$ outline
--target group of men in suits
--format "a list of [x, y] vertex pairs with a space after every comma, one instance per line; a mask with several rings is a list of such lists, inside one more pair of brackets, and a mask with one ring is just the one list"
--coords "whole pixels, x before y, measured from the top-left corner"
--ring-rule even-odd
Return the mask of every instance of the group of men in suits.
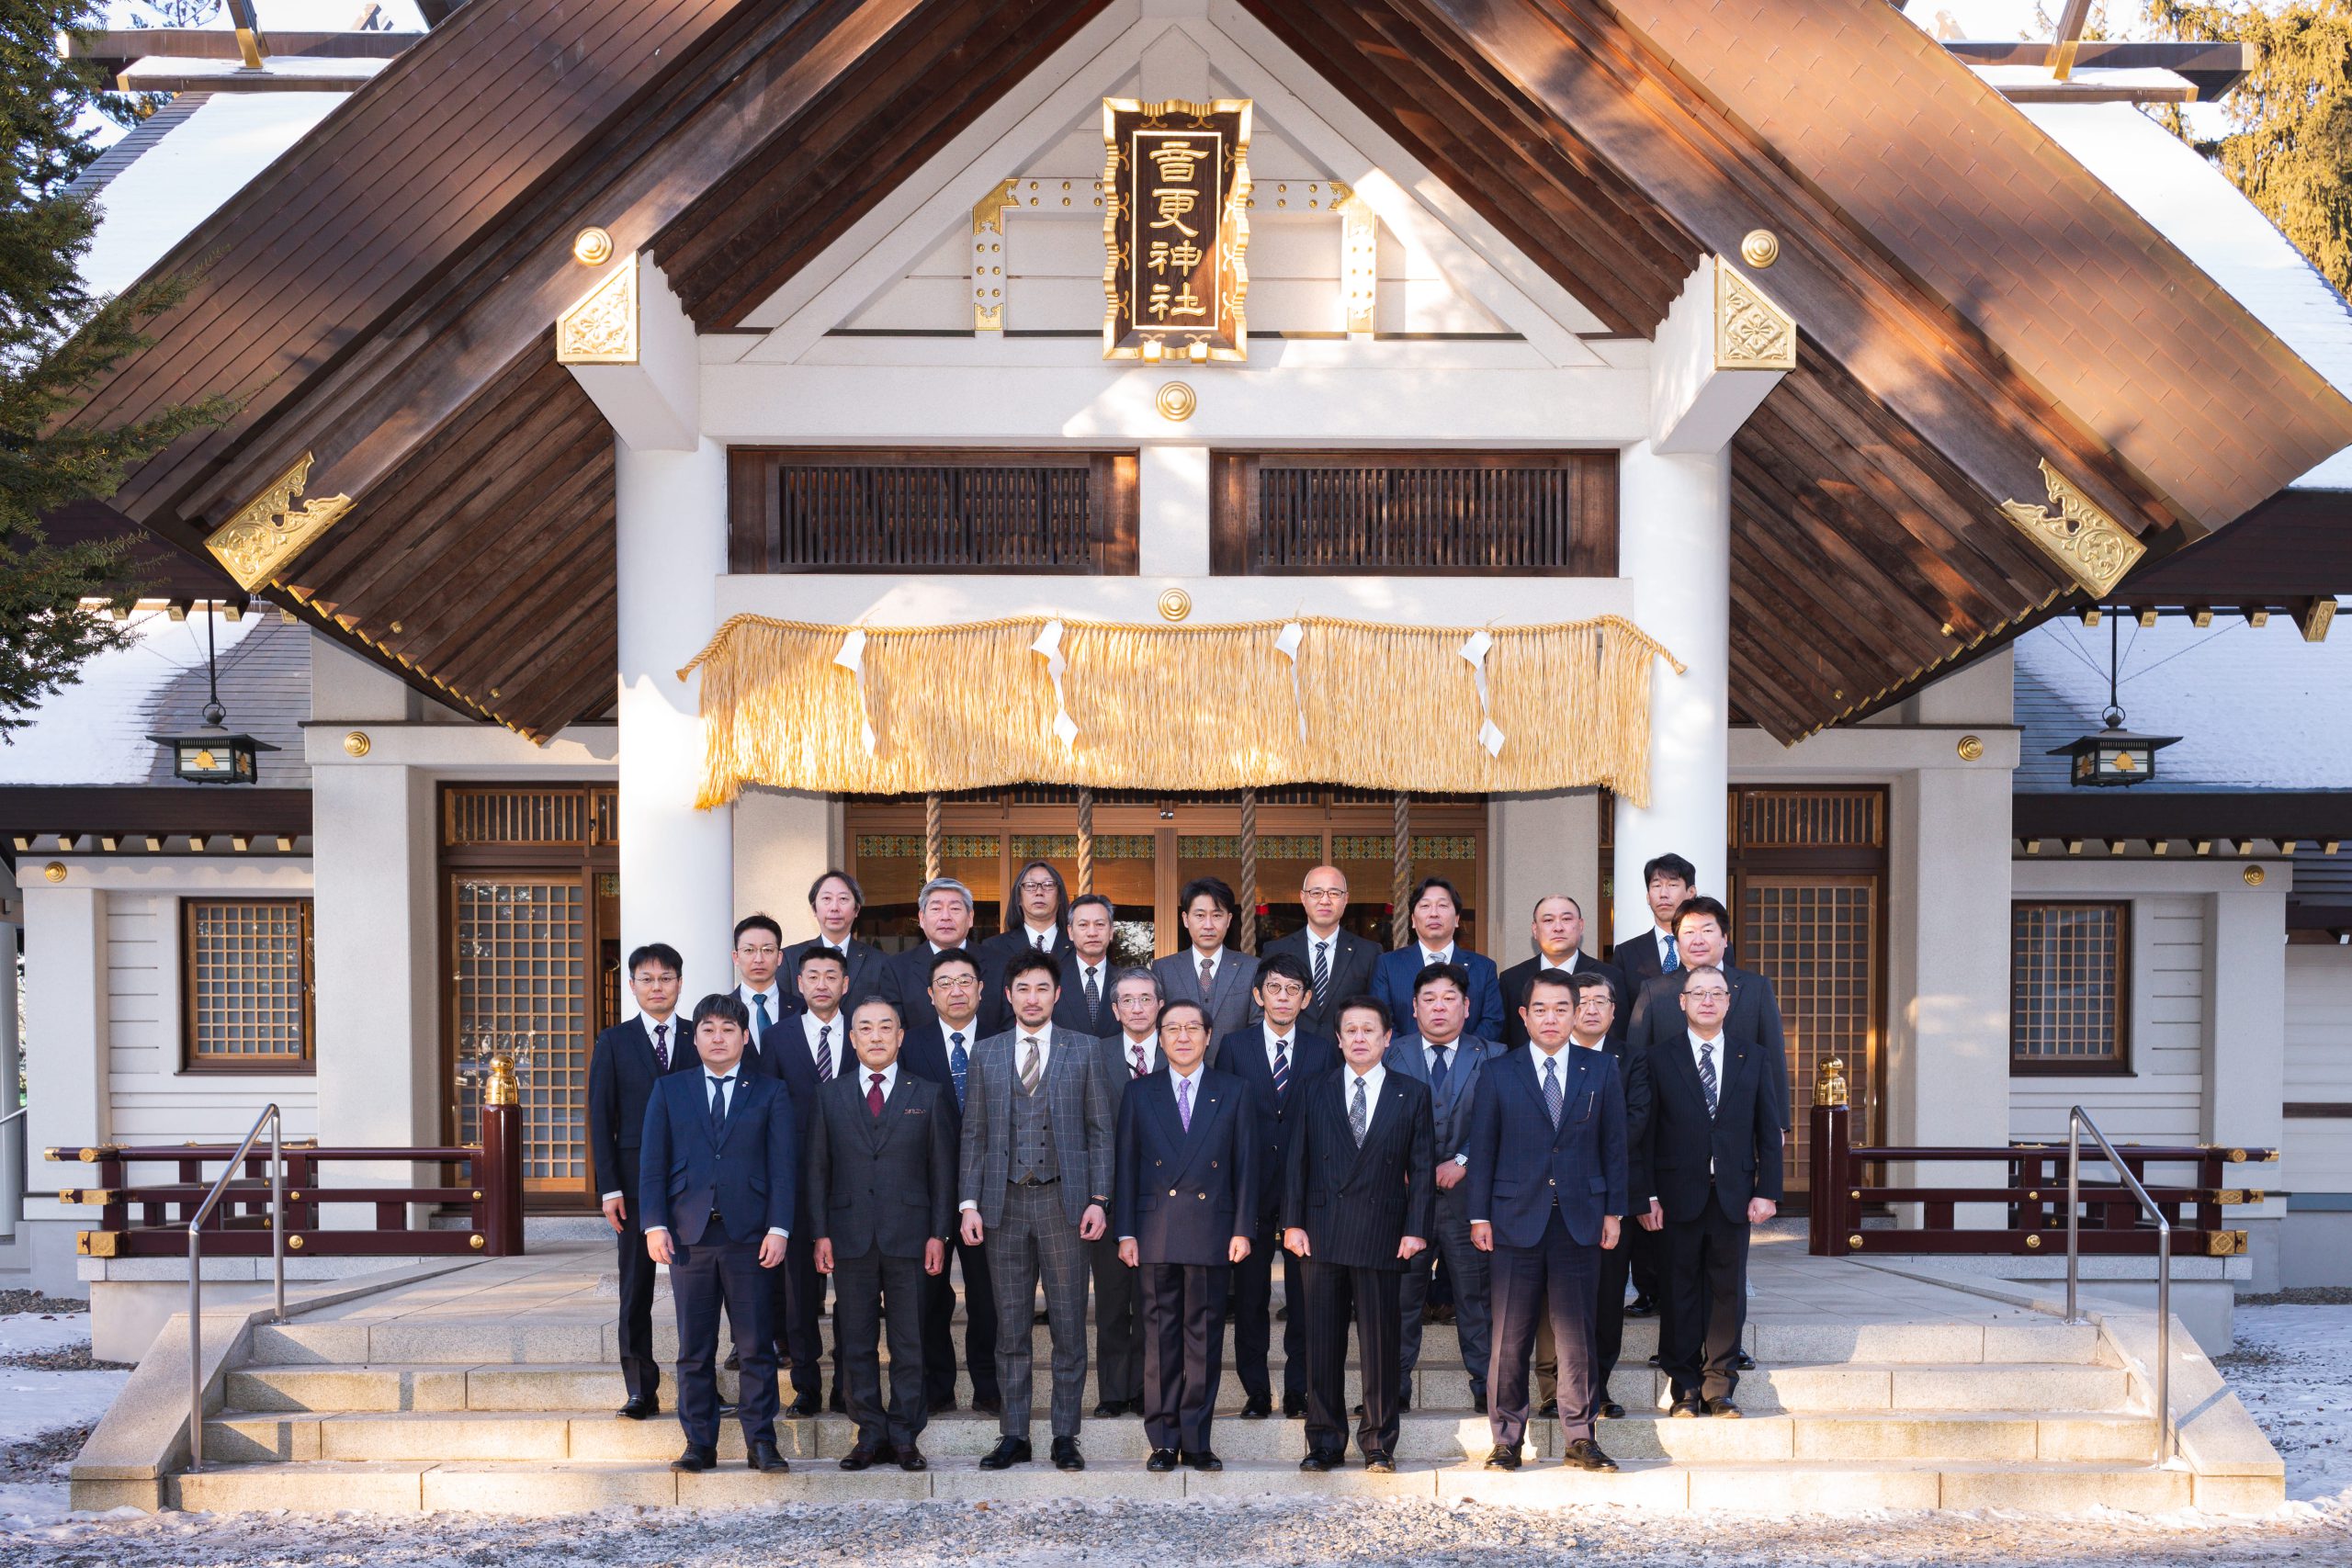
[[[1786, 1056], [1770, 983], [1727, 964], [1723, 906], [1690, 895], [1689, 865], [1668, 855], [1646, 869], [1659, 927], [1618, 946], [1631, 975], [1583, 954], [1581, 908], [1555, 895], [1534, 909], [1536, 956], [1505, 973], [1457, 942], [1463, 903], [1442, 877], [1414, 889], [1411, 944], [1391, 953], [1343, 927], [1348, 885], [1336, 867], [1316, 867], [1300, 891], [1308, 923], [1253, 957], [1227, 946], [1237, 902], [1222, 881], [1196, 879], [1179, 897], [1188, 945], [1140, 970], [1111, 957], [1114, 908], [1098, 895], [1072, 899], [1050, 863], [1021, 868], [1001, 934], [975, 945], [970, 889], [941, 877], [918, 894], [919, 942], [888, 956], [852, 934], [864, 897], [847, 873], [829, 871], [808, 891], [820, 934], [786, 948], [775, 920], [755, 914], [735, 931], [736, 989], [706, 998], [680, 1029], [680, 955], [656, 943], [629, 956], [639, 1017], [601, 1035], [591, 1068], [591, 1134], [599, 1189], [619, 1245], [624, 1416], [651, 1415], [659, 1393], [649, 1319], [655, 1262], [670, 1262], [681, 1327], [682, 1469], [706, 1468], [716, 1450], [718, 1314], [732, 1324], [748, 1454], [775, 1469], [776, 1365], [789, 1363], [795, 1416], [823, 1409], [820, 1327], [827, 1280], [834, 1288], [831, 1405], [854, 1416], [860, 1437], [844, 1467], [923, 1463], [917, 1440], [930, 1415], [956, 1405], [955, 1280], [960, 1275], [973, 1404], [1000, 1417], [989, 1470], [1031, 1460], [1033, 1303], [1043, 1286], [1050, 1351], [1051, 1460], [1076, 1471], [1091, 1291], [1098, 1416], [1143, 1416], [1156, 1468], [1218, 1468], [1210, 1433], [1229, 1314], [1245, 1419], [1271, 1416], [1274, 1260], [1284, 1278], [1283, 1415], [1306, 1419], [1309, 1471], [1341, 1462], [1346, 1330], [1353, 1323], [1364, 1375], [1355, 1438], [1368, 1466], [1391, 1466], [1435, 1267], [1451, 1273], [1474, 1400], [1495, 1431], [1494, 1466], [1516, 1468], [1533, 1393], [1561, 1414], [1571, 1464], [1614, 1469], [1593, 1438], [1621, 1344], [1629, 1272], [1642, 1310], [1656, 1299], [1677, 1415], [1735, 1416], [1747, 1228], [1779, 1199]], [[887, 1323], [893, 1374], [884, 1400], [876, 1343]]]

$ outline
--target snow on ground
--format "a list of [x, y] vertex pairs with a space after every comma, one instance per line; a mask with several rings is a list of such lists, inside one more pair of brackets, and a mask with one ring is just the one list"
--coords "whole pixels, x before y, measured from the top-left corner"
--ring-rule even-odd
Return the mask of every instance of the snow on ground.
[[0, 1360], [6, 1360], [29, 1353], [60, 1349], [91, 1340], [91, 1324], [88, 1313], [41, 1313], [25, 1312], [0, 1316]]
[[2240, 1307], [2235, 1316], [2236, 1348], [2218, 1365], [2286, 1462], [2289, 1498], [2327, 1504], [2352, 1514], [2352, 1305], [2280, 1304]]

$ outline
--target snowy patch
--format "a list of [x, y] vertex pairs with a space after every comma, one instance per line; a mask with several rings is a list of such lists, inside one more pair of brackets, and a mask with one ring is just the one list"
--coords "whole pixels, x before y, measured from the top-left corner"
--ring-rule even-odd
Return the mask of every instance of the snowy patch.
[[2352, 1305], [2239, 1306], [2235, 1314], [2236, 1349], [2216, 1365], [2285, 1461], [2288, 1497], [2327, 1506], [2352, 1523]]

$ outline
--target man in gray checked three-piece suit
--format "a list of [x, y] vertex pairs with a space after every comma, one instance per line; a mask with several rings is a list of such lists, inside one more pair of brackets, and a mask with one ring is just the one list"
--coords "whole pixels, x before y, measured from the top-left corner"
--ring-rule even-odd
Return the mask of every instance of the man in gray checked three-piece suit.
[[1003, 1403], [1000, 1441], [979, 1466], [997, 1471], [1033, 1458], [1029, 1436], [1034, 1398], [1033, 1311], [1039, 1280], [1045, 1284], [1053, 1362], [1050, 1412], [1053, 1462], [1064, 1472], [1085, 1468], [1078, 1442], [1086, 1371], [1087, 1247], [1106, 1232], [1115, 1153], [1111, 1101], [1095, 1039], [1051, 1024], [1059, 991], [1059, 966], [1052, 956], [1031, 948], [1012, 957], [1002, 979], [1014, 1027], [978, 1043], [967, 1077], [959, 1182], [962, 1235], [968, 1246], [986, 1244], [998, 1316], [997, 1365]]

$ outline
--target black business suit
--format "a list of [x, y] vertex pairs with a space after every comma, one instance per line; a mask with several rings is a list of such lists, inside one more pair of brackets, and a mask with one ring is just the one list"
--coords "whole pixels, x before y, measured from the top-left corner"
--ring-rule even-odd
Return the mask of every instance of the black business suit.
[[1300, 1027], [1317, 1036], [1335, 1039], [1339, 1008], [1349, 998], [1372, 992], [1376, 962], [1385, 950], [1379, 943], [1341, 928], [1335, 931], [1328, 958], [1328, 976], [1324, 985], [1313, 985], [1316, 938], [1307, 927], [1266, 943], [1262, 956], [1286, 953], [1298, 959], [1309, 974], [1313, 995], [1299, 1021]]
[[[930, 970], [934, 954], [928, 940], [918, 939], [912, 947], [888, 956], [877, 992], [898, 1005], [908, 1039], [936, 1032], [937, 1015], [929, 999]], [[987, 962], [974, 944], [961, 950], [970, 955], [980, 981], [980, 1007], [974, 1024], [979, 1037], [994, 1031], [991, 1020], [1003, 993], [1000, 977], [990, 977]]]
[[[848, 939], [844, 956], [846, 987], [839, 1005], [844, 1019], [850, 1017], [858, 1002], [881, 990], [888, 956], [871, 944], [854, 937]], [[801, 959], [811, 948], [829, 944], [820, 935], [787, 947], [778, 976], [784, 983], [786, 1010], [795, 1013], [807, 1011], [807, 1005], [798, 993], [797, 979]]]
[[[1504, 1045], [1512, 1050], [1528, 1044], [1529, 1037], [1521, 1011], [1534, 976], [1544, 969], [1562, 966], [1547, 964], [1540, 953], [1502, 972], [1499, 980], [1505, 1009]], [[1633, 998], [1625, 976], [1612, 964], [1603, 964], [1580, 952], [1572, 956], [1566, 974], [1597, 973], [1610, 987], [1616, 1011], [1610, 1032], [1611, 1040], [1622, 1041], [1629, 1025]]]
[[[1723, 1025], [1725, 1034], [1760, 1046], [1769, 1059], [1762, 1084], [1771, 1102], [1775, 1122], [1784, 1130], [1789, 1127], [1789, 1084], [1785, 1036], [1776, 994], [1770, 981], [1761, 975], [1732, 966], [1727, 960], [1719, 964], [1731, 991], [1731, 1001]], [[1688, 1024], [1679, 1004], [1679, 989], [1688, 970], [1679, 969], [1644, 985], [1636, 996], [1627, 1038], [1635, 1047], [1645, 1049], [1662, 1038], [1680, 1038]]]
[[1361, 1147], [1355, 1142], [1349, 1119], [1355, 1072], [1344, 1065], [1304, 1087], [1303, 1120], [1289, 1151], [1283, 1224], [1306, 1230], [1310, 1249], [1303, 1267], [1309, 1359], [1307, 1442], [1310, 1454], [1335, 1459], [1345, 1450], [1345, 1363], [1348, 1324], [1353, 1320], [1363, 1371], [1363, 1414], [1358, 1427], [1358, 1444], [1366, 1459], [1393, 1459], [1399, 1427], [1401, 1284], [1406, 1263], [1396, 1256], [1403, 1236], [1429, 1237], [1434, 1225], [1434, 1131], [1430, 1090], [1424, 1084], [1391, 1069], [1385, 1073]]
[[1075, 949], [1061, 953], [1061, 991], [1051, 1021], [1060, 1028], [1102, 1038], [1118, 1035], [1122, 1031], [1112, 1008], [1115, 976], [1120, 970], [1107, 953], [1098, 961], [1097, 999], [1090, 1008], [1084, 990], [1085, 966]]
[[[790, 1364], [791, 1382], [797, 1399], [815, 1400], [821, 1398], [822, 1337], [820, 1325], [827, 1283], [814, 1265], [815, 1221], [807, 1187], [803, 1187], [798, 1216], [783, 1267], [775, 1271], [779, 1340]], [[805, 1149], [820, 1087], [855, 1070], [856, 1060], [847, 1039], [849, 1018], [845, 1008], [820, 1030], [828, 1035], [831, 1075], [820, 1075], [807, 1031], [809, 1012], [794, 1012], [772, 1032], [766, 1056], [791, 1090], [797, 1115], [797, 1132]], [[838, 1325], [833, 1378], [837, 1397], [842, 1384]]]
[[[760, 1006], [755, 1005], [755, 995], [747, 985], [739, 983], [731, 992], [752, 1015], [749, 1036], [741, 1063], [743, 1071], [780, 1080], [782, 1074], [780, 1066], [764, 1044], [766, 1034], [780, 1028], [791, 1029], [796, 1015], [789, 1010], [798, 998], [793, 983], [781, 969], [773, 985], [774, 1003], [766, 1007], [768, 1021], [763, 1028], [760, 1021]], [[756, 993], [763, 998], [770, 993]]]
[[[846, 1382], [846, 1403], [862, 1443], [902, 1449], [913, 1445], [928, 1420], [921, 1315], [924, 1290], [923, 1256], [928, 1240], [946, 1237], [953, 1226], [957, 1150], [948, 1091], [899, 1066], [878, 1118], [868, 1104], [869, 1076], [858, 1066], [818, 1090], [809, 1125], [803, 1191], [812, 1220], [811, 1240], [829, 1239], [834, 1254], [836, 1376]], [[885, 1412], [876, 1340], [886, 1314], [891, 1360], [890, 1400]]]
[[[1001, 1404], [995, 1356], [996, 1311], [988, 1271], [986, 1244], [976, 1247], [962, 1242], [958, 1227], [950, 1227], [950, 1268], [925, 1279], [922, 1298], [922, 1328], [927, 1404], [943, 1409], [954, 1406], [957, 1364], [953, 1330], [956, 1274], [960, 1267], [966, 1319], [964, 1364], [973, 1384], [973, 1407], [993, 1409]], [[956, 1084], [949, 1041], [940, 1020], [926, 1008], [927, 1021], [921, 1030], [908, 1029], [899, 1066], [942, 1088], [944, 1106], [954, 1119], [954, 1131], [960, 1143], [963, 1088]], [[967, 1085], [971, 1054], [978, 1046], [978, 1020], [975, 1018], [965, 1032]]]
[[591, 1055], [588, 1094], [592, 1167], [599, 1195], [621, 1194], [624, 1218], [617, 1240], [618, 1337], [619, 1355], [628, 1400], [651, 1404], [659, 1391], [660, 1374], [653, 1349], [650, 1313], [657, 1269], [648, 1254], [640, 1224], [639, 1155], [647, 1105], [659, 1077], [699, 1065], [690, 1028], [674, 1015], [665, 1024], [668, 1066], [661, 1065], [648, 1020], [641, 1015], [601, 1032]]
[[1634, 1157], [1634, 1213], [1645, 1213], [1651, 1196], [1660, 1203], [1665, 1219], [1660, 1365], [1668, 1372], [1676, 1400], [1729, 1398], [1738, 1380], [1734, 1361], [1745, 1326], [1748, 1201], [1758, 1196], [1779, 1201], [1782, 1195], [1782, 1136], [1768, 1082], [1778, 1059], [1726, 1028], [1713, 1045], [1718, 1098], [1710, 1110], [1688, 1027], [1679, 1033], [1656, 1038], [1646, 1051], [1652, 1097], [1646, 1134]]
[[1236, 1268], [1234, 1280], [1234, 1355], [1237, 1372], [1248, 1399], [1271, 1403], [1272, 1280], [1278, 1257], [1285, 1291], [1283, 1403], [1287, 1407], [1306, 1399], [1307, 1368], [1301, 1261], [1281, 1247], [1281, 1212], [1289, 1147], [1306, 1101], [1303, 1087], [1339, 1066], [1338, 1048], [1331, 1039], [1306, 1031], [1303, 1014], [1290, 1039], [1283, 1091], [1276, 1093], [1263, 1020], [1218, 1042], [1219, 1069], [1238, 1078], [1250, 1092], [1261, 1150], [1258, 1209], [1250, 1256]]
[[[1093, 1292], [1097, 1403], [1115, 1406], [1140, 1401], [1145, 1395], [1145, 1337], [1137, 1271], [1127, 1267], [1118, 1257], [1119, 1232], [1114, 1224], [1088, 1247]], [[1128, 1090], [1137, 1080], [1123, 1029], [1114, 1024], [1109, 1035], [1100, 1040], [1097, 1049], [1100, 1069], [1110, 1094], [1114, 1129]], [[1146, 1075], [1164, 1066], [1155, 1041], [1146, 1052]]]
[[1637, 996], [1642, 987], [1663, 974], [1663, 951], [1655, 924], [1639, 933], [1616, 942], [1611, 950], [1609, 963], [1619, 971], [1628, 987]]

